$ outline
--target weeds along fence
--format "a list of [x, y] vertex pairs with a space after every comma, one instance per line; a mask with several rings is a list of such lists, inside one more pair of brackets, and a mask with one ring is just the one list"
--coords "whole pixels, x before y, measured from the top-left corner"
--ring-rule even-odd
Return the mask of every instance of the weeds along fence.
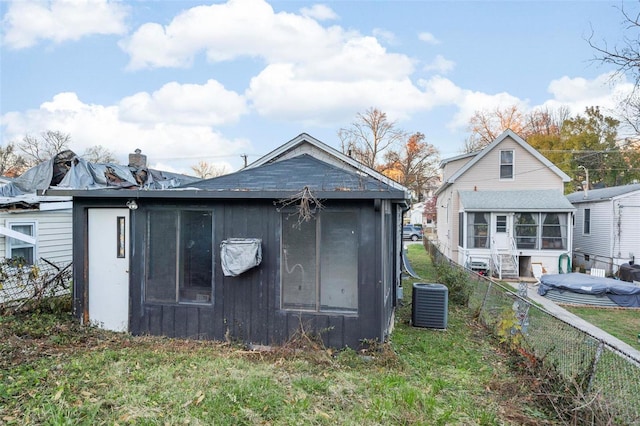
[[452, 262], [441, 253], [431, 241], [425, 244], [435, 265], [446, 262], [452, 267], [465, 271], [468, 287], [468, 307], [473, 310], [480, 322], [487, 326], [511, 349], [528, 359], [530, 363], [536, 365], [536, 370], [545, 372], [546, 378], [556, 384], [547, 396], [558, 412], [566, 419], [570, 419], [573, 424], [597, 424], [640, 425], [640, 360], [608, 343], [568, 323], [530, 301], [522, 290], [517, 292], [487, 277], [479, 275]]
[[25, 306], [37, 304], [50, 297], [64, 295], [70, 293], [72, 278], [72, 263], [57, 264], [41, 257], [34, 265], [27, 265], [22, 259], [0, 259], [0, 309], [10, 309], [17, 310]]

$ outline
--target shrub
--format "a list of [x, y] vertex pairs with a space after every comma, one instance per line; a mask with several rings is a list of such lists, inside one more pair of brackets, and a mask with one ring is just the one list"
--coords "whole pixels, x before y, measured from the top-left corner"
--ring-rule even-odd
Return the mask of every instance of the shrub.
[[467, 306], [472, 289], [470, 285], [467, 273], [462, 269], [446, 261], [442, 261], [435, 264], [437, 278], [438, 282], [447, 286], [449, 295], [449, 300], [452, 304], [456, 304], [462, 306]]

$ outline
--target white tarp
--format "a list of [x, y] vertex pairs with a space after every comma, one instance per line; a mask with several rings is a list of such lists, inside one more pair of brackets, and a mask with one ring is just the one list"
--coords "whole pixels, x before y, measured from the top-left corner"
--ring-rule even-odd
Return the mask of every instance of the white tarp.
[[261, 246], [261, 239], [249, 238], [233, 238], [221, 241], [221, 263], [224, 275], [234, 277], [260, 264], [262, 259]]

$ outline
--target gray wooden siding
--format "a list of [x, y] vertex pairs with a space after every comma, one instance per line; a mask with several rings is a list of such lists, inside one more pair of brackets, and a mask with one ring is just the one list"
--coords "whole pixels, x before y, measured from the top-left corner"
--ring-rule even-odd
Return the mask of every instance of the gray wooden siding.
[[[320, 333], [325, 343], [333, 347], [359, 347], [362, 339], [379, 340], [384, 339], [391, 313], [382, 312], [393, 307], [385, 306], [382, 293], [381, 238], [380, 230], [381, 212], [376, 210], [373, 200], [335, 203], [330, 200], [324, 201], [325, 209], [351, 210], [357, 212], [359, 220], [358, 283], [358, 314], [316, 313], [280, 309], [281, 215], [270, 200], [193, 202], [175, 202], [181, 207], [206, 207], [214, 210], [214, 268], [213, 300], [211, 305], [148, 303], [143, 298], [146, 208], [154, 203], [148, 199], [140, 208], [132, 213], [132, 222], [136, 226], [131, 239], [133, 243], [130, 273], [130, 331], [134, 334], [153, 334], [184, 338], [223, 339], [269, 345], [285, 342], [296, 331], [303, 327], [307, 331]], [[221, 241], [230, 238], [262, 238], [262, 264], [236, 277], [225, 277], [220, 266], [219, 249]], [[86, 318], [85, 305], [87, 284], [83, 250], [78, 250], [75, 255], [74, 270], [74, 308], [77, 316]], [[86, 240], [85, 209], [91, 205], [107, 207], [108, 201], [76, 201], [75, 242], [82, 246]], [[392, 256], [387, 262], [394, 265]], [[166, 201], [159, 201], [167, 208]], [[389, 297], [389, 303], [396, 303]]]

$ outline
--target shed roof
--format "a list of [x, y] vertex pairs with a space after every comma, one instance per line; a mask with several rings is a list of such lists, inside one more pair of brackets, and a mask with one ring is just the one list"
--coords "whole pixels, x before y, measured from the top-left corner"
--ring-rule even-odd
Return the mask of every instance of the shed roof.
[[631, 184], [629, 185], [624, 185], [620, 186], [596, 189], [585, 191], [580, 191], [567, 195], [567, 199], [572, 203], [597, 202], [610, 200], [613, 198], [633, 192], [640, 191], [640, 184]]
[[302, 154], [295, 157], [241, 170], [235, 173], [200, 181], [181, 188], [188, 189], [195, 189], [211, 191], [257, 192], [266, 195], [275, 191], [298, 192], [306, 187], [312, 191], [331, 197], [329, 193], [349, 193], [362, 195], [368, 193], [370, 198], [404, 198], [404, 191], [395, 188], [366, 174], [343, 169], [322, 161], [308, 154]]
[[521, 212], [525, 211], [536, 212], [552, 211], [556, 212], [561, 211], [569, 212], [575, 209], [565, 196], [557, 190], [522, 190], [520, 191], [460, 191], [460, 200], [465, 211], [508, 211], [513, 212], [517, 211]]

